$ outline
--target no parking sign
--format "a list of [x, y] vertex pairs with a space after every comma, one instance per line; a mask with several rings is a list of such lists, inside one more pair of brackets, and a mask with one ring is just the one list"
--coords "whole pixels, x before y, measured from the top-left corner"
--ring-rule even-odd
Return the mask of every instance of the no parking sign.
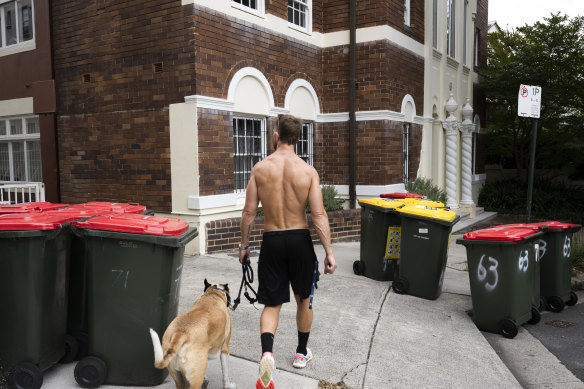
[[540, 86], [523, 85], [523, 83], [520, 87], [518, 97], [518, 116], [523, 117], [539, 118], [540, 116], [541, 99], [542, 89]]

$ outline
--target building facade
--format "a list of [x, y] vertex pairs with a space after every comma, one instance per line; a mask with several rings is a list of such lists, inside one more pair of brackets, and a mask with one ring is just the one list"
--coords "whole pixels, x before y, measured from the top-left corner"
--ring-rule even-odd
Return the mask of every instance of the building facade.
[[[206, 225], [209, 221], [240, 216], [245, 198], [245, 189], [252, 165], [273, 151], [272, 134], [279, 113], [289, 113], [304, 119], [303, 134], [296, 151], [319, 172], [322, 184], [335, 185], [343, 198], [348, 199], [351, 171], [351, 108], [354, 104], [355, 159], [354, 186], [357, 198], [403, 189], [406, 181], [424, 175], [445, 188], [450, 181], [449, 202], [462, 202], [465, 188], [480, 185], [483, 111], [477, 72], [486, 62], [487, 0], [403, 0], [356, 2], [354, 39], [351, 43], [350, 2], [338, 0], [172, 0], [114, 2], [110, 0], [82, 1], [65, 0], [52, 3], [55, 81], [57, 93], [58, 154], [61, 201], [74, 202], [96, 200], [141, 202], [159, 213], [177, 215], [199, 228], [199, 238], [186, 250], [191, 253], [206, 252]], [[462, 111], [470, 112], [471, 175], [468, 169]], [[448, 146], [445, 122], [450, 111], [450, 143], [456, 145], [455, 155]]]

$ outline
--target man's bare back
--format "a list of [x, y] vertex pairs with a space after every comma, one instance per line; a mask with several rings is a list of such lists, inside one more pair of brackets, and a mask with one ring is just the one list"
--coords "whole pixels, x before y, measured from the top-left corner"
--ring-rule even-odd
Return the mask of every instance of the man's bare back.
[[308, 228], [305, 206], [313, 183], [318, 185], [318, 176], [314, 168], [307, 164], [295, 154], [293, 150], [281, 148], [268, 157], [255, 165], [252, 175], [252, 179], [255, 183], [259, 200], [263, 206], [265, 218], [265, 231]]

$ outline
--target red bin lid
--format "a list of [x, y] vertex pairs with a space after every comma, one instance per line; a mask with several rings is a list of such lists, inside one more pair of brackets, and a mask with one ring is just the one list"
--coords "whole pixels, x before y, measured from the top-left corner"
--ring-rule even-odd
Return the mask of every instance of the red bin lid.
[[50, 215], [46, 213], [42, 213], [17, 214], [8, 214], [0, 215], [0, 230], [5, 231], [45, 230], [60, 229], [62, 224], [73, 220], [67, 215]]
[[578, 227], [579, 225], [577, 224], [565, 223], [557, 221], [546, 221], [548, 222], [531, 223], [530, 225], [535, 226], [533, 227], [539, 228], [546, 227], [550, 229], [570, 229], [574, 227]]
[[380, 197], [383, 198], [408, 198], [423, 199], [424, 197], [425, 196], [413, 193], [404, 193], [394, 192], [396, 193], [391, 193], [381, 194]]
[[70, 204], [57, 204], [49, 202], [28, 202], [30, 203], [25, 203], [5, 205], [0, 205], [0, 214], [28, 213], [40, 212], [62, 208], [67, 206]]
[[95, 209], [73, 209], [70, 207], [46, 212], [44, 213], [48, 215], [62, 216], [63, 218], [67, 218], [72, 221], [84, 218], [93, 217], [99, 215], [105, 215], [102, 211]]
[[141, 214], [146, 211], [146, 207], [142, 205], [135, 203], [124, 203], [102, 202], [88, 202], [70, 206], [68, 209], [73, 210], [97, 210], [103, 213], [135, 214]]
[[498, 226], [485, 229], [473, 231], [468, 233], [463, 236], [464, 239], [473, 240], [503, 241], [520, 241], [532, 235], [540, 233], [537, 229], [533, 228], [506, 226]]
[[79, 228], [120, 232], [142, 234], [148, 235], [171, 236], [181, 235], [187, 231], [189, 226], [188, 223], [178, 219], [172, 218], [133, 214], [111, 214], [109, 215], [102, 215], [83, 221], [77, 221], [73, 224]]

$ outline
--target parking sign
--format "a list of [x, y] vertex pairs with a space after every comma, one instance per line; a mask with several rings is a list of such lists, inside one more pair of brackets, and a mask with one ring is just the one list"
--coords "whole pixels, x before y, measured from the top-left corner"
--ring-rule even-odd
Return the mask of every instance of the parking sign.
[[542, 88], [539, 86], [522, 85], [520, 87], [518, 95], [518, 116], [524, 117], [539, 118], [540, 114]]

